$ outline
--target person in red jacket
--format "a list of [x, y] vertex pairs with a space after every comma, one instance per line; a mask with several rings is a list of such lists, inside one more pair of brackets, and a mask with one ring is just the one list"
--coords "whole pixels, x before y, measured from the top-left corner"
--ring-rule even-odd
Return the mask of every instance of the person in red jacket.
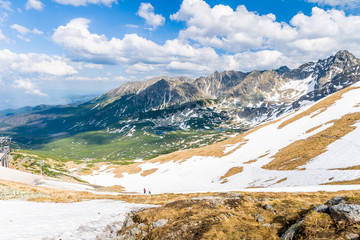
[[144, 187], [144, 194], [146, 194], [146, 189]]

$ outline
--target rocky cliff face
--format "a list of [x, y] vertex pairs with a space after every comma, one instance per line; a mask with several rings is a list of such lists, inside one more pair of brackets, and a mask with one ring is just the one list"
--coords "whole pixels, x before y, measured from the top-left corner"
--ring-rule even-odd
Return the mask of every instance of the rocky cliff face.
[[[245, 73], [238, 71], [226, 71], [221, 73], [216, 72], [206, 77], [201, 77], [197, 79], [191, 79], [183, 77], [173, 78], [166, 77], [156, 78], [143, 82], [128, 83], [103, 95], [102, 102], [97, 108], [101, 108], [110, 103], [115, 103], [114, 99], [118, 100], [124, 96], [129, 96], [130, 101], [123, 106], [133, 105], [140, 112], [145, 112], [155, 109], [163, 109], [171, 106], [203, 99], [210, 99], [214, 100], [218, 103], [215, 107], [219, 109], [238, 109], [236, 115], [244, 120], [253, 120], [245, 116], [249, 109], [262, 112], [270, 106], [269, 111], [276, 109], [280, 111], [284, 111], [286, 105], [287, 111], [296, 109], [301, 106], [304, 101], [315, 101], [335, 91], [343, 88], [357, 81], [358, 68], [360, 60], [347, 51], [339, 51], [337, 54], [326, 59], [308, 63], [302, 65], [296, 69], [291, 70], [285, 66], [276, 70], [264, 71], [253, 71], [249, 73]], [[108, 101], [103, 101], [105, 97]]]

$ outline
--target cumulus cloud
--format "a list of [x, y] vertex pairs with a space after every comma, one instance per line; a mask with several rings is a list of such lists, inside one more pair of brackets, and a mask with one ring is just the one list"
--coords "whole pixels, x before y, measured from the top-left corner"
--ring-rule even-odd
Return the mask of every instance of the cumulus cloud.
[[6, 49], [3, 50], [0, 50], [0, 72], [3, 76], [6, 75], [33, 74], [44, 74], [56, 76], [61, 76], [65, 75], [76, 74], [77, 72], [73, 67], [68, 64], [61, 58], [56, 56], [52, 57], [45, 54], [30, 53], [26, 54], [18, 54]]
[[356, 54], [360, 54], [359, 47], [360, 49], [360, 32], [356, 30], [360, 23], [360, 16], [346, 16], [344, 12], [334, 9], [325, 11], [325, 10], [316, 7], [313, 8], [311, 16], [307, 16], [302, 13], [297, 14], [290, 22], [295, 28], [299, 36], [291, 42], [287, 43], [288, 48], [292, 50], [307, 54], [313, 52], [317, 54], [330, 54], [330, 53], [340, 49], [348, 49]]
[[31, 81], [31, 80], [27, 78], [25, 79], [21, 79], [15, 80], [14, 85], [13, 87], [25, 90], [26, 95], [27, 94], [31, 94], [41, 96], [47, 96], [47, 94], [43, 93], [38, 89], [35, 86]]
[[179, 40], [183, 42], [194, 42], [204, 46], [213, 48], [235, 54], [248, 51], [253, 52], [271, 50], [279, 52], [298, 63], [312, 59], [326, 57], [340, 49], [348, 49], [356, 54], [360, 54], [359, 32], [356, 30], [360, 20], [360, 16], [347, 15], [341, 10], [332, 9], [326, 11], [317, 7], [313, 7], [311, 15], [308, 16], [302, 13], [295, 15], [290, 23], [278, 22], [274, 14], [260, 15], [255, 12], [248, 11], [245, 6], [238, 6], [235, 11], [231, 7], [223, 5], [209, 6], [204, 0], [184, 0], [178, 12], [170, 16], [170, 19], [178, 21], [184, 21], [187, 27], [179, 33]]
[[273, 45], [276, 41], [288, 41], [297, 37], [297, 33], [292, 27], [285, 23], [277, 22], [274, 14], [261, 15], [248, 11], [245, 6], [238, 6], [235, 11], [231, 7], [223, 5], [217, 5], [212, 8], [204, 1], [200, 0], [184, 0], [179, 11], [171, 16], [171, 20], [186, 21], [187, 28], [179, 32], [179, 38], [183, 41], [190, 40], [195, 41], [204, 46], [213, 47], [235, 53], [252, 49], [267, 49]]
[[145, 19], [147, 25], [152, 26], [152, 29], [156, 29], [157, 27], [161, 26], [165, 23], [165, 19], [162, 15], [153, 13], [155, 12], [154, 7], [149, 3], [141, 3], [141, 4], [137, 13], [138, 15], [144, 19]]
[[279, 22], [274, 14], [261, 15], [255, 12], [248, 11], [245, 6], [238, 6], [235, 10], [228, 6], [223, 5], [209, 6], [204, 0], [184, 0], [178, 12], [170, 16], [172, 20], [186, 22], [186, 27], [179, 33], [178, 38], [160, 44], [135, 34], [127, 34], [122, 38], [112, 38], [91, 32], [89, 28], [90, 20], [83, 18], [73, 19], [65, 25], [57, 27], [52, 37], [53, 41], [62, 46], [73, 61], [83, 61], [95, 64], [124, 64], [127, 74], [147, 73], [151, 72], [152, 75], [165, 74], [187, 74], [196, 75], [231, 69], [246, 71], [257, 69], [273, 69], [283, 65], [294, 67], [310, 60], [315, 61], [320, 58], [327, 57], [341, 49], [347, 49], [360, 57], [360, 33], [357, 29], [360, 23], [360, 16], [347, 15], [341, 10], [332, 9], [326, 10], [314, 6], [310, 15], [299, 13], [293, 17], [289, 23]]
[[57, 56], [49, 56], [45, 54], [32, 53], [20, 54], [15, 53], [7, 49], [0, 50], [0, 72], [3, 89], [8, 88], [10, 92], [17, 89], [17, 91], [22, 90], [27, 94], [39, 96], [42, 97], [47, 95], [41, 91], [37, 87], [40, 81], [52, 81], [62, 79], [65, 77], [78, 73], [68, 62], [70, 61]]
[[93, 4], [104, 5], [111, 8], [112, 4], [117, 3], [117, 0], [53, 0], [56, 2], [60, 4], [66, 5], [79, 6], [85, 6], [89, 4]]
[[28, 0], [26, 4], [26, 9], [29, 10], [29, 9], [42, 10], [44, 6], [44, 5], [41, 1], [37, 0]]
[[[127, 34], [121, 39], [115, 38], [107, 39], [105, 35], [92, 34], [89, 30], [89, 25], [90, 21], [87, 19], [80, 18], [72, 20], [67, 24], [56, 29], [52, 37], [54, 41], [62, 46], [68, 51], [71, 58], [76, 60], [88, 61], [94, 63], [101, 63], [116, 64], [123, 63], [127, 65], [131, 71], [135, 71], [144, 72], [150, 69], [165, 69], [170, 68], [176, 62], [199, 63], [205, 65], [212, 61], [215, 62], [220, 58], [213, 48], [196, 48], [188, 44], [184, 44], [176, 40], [167, 40], [162, 46], [154, 42], [146, 39], [135, 34]], [[193, 68], [194, 71], [200, 71], [197, 68]]]

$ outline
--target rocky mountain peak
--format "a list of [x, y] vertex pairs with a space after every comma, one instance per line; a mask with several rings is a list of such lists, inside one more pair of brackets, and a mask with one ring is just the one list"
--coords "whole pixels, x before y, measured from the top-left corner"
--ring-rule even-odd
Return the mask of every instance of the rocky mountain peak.
[[331, 61], [333, 65], [344, 70], [347, 68], [353, 67], [354, 66], [360, 64], [360, 60], [357, 58], [351, 53], [346, 50], [340, 50], [342, 51], [338, 51]]
[[281, 66], [279, 69], [275, 70], [279, 75], [283, 75], [282, 74], [292, 71], [286, 66]]

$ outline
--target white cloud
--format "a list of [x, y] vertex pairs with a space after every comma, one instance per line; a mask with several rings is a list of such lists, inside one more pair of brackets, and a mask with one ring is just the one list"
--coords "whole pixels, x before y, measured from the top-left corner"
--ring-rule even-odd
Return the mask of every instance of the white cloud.
[[119, 81], [128, 81], [129, 79], [129, 78], [122, 76], [117, 76], [113, 78], [114, 80]]
[[30, 33], [40, 35], [44, 34], [43, 33], [43, 32], [35, 28], [36, 29], [31, 30], [21, 25], [17, 24], [14, 24], [10, 26], [10, 27], [18, 32], [22, 35], [25, 35]]
[[64, 78], [64, 80], [71, 81], [106, 81], [110, 79], [107, 77], [94, 77], [78, 76], [71, 76]]
[[117, 3], [117, 0], [53, 0], [56, 2], [60, 4], [66, 5], [79, 6], [85, 6], [89, 4], [93, 4], [104, 5], [111, 8], [112, 4]]
[[7, 75], [7, 76], [23, 74], [27, 75], [30, 74], [43, 74], [57, 76], [61, 76], [65, 75], [76, 74], [77, 72], [73, 67], [68, 64], [62, 59], [60, 57], [54, 56], [52, 57], [45, 54], [30, 53], [26, 54], [17, 54], [7, 49], [3, 49], [5, 50], [0, 50], [0, 72], [2, 76]]
[[10, 12], [12, 11], [11, 4], [11, 2], [9, 1], [0, 0], [0, 8], [4, 9]]
[[312, 3], [316, 3], [320, 5], [337, 6], [345, 6], [352, 7], [360, 5], [360, 4], [359, 0], [307, 0], [307, 1]]
[[126, 27], [131, 28], [139, 28], [139, 26], [131, 24], [126, 24]]
[[290, 22], [296, 29], [298, 33], [298, 37], [292, 42], [287, 43], [289, 49], [291, 49], [307, 55], [312, 52], [316, 54], [329, 54], [340, 49], [348, 49], [356, 54], [360, 54], [360, 32], [357, 30], [360, 23], [360, 16], [346, 16], [344, 12], [334, 9], [325, 11], [325, 10], [316, 7], [313, 8], [311, 16], [307, 16], [302, 13], [297, 14]]
[[29, 32], [31, 31], [27, 28], [23, 26], [17, 24], [13, 24], [12, 26], [11, 24], [11, 28], [16, 30], [17, 31], [21, 34], [24, 35], [28, 33]]
[[93, 69], [104, 69], [104, 66], [102, 64], [98, 64], [89, 63], [82, 65], [86, 68]]
[[[113, 38], [109, 40], [103, 35], [92, 34], [88, 29], [90, 21], [82, 18], [74, 19], [64, 26], [61, 26], [56, 29], [52, 37], [55, 42], [63, 46], [69, 52], [69, 56], [74, 59], [96, 63], [103, 63], [118, 64], [123, 63], [128, 66], [128, 72], [144, 72], [150, 70], [180, 69], [175, 67], [178, 62], [187, 63], [187, 69], [192, 66], [192, 70], [198, 72], [203, 72], [204, 67], [196, 68], [200, 64], [213, 66], [219, 64], [219, 55], [211, 48], [197, 48], [188, 44], [184, 44], [176, 40], [167, 40], [162, 46], [154, 42], [141, 37], [135, 34], [126, 34], [123, 39]], [[206, 67], [207, 70], [212, 67]]]
[[137, 13], [138, 15], [144, 19], [145, 19], [147, 25], [153, 26], [152, 27], [152, 29], [156, 29], [157, 27], [161, 26], [165, 23], [165, 19], [162, 15], [154, 13], [154, 7], [149, 3], [141, 3], [141, 4]]
[[268, 49], [276, 41], [282, 41], [296, 38], [296, 31], [286, 23], [280, 23], [276, 21], [276, 18], [274, 14], [260, 15], [254, 12], [249, 12], [245, 6], [238, 6], [235, 11], [228, 6], [222, 5], [217, 5], [212, 8], [204, 1], [200, 0], [184, 0], [179, 11], [171, 16], [171, 20], [186, 21], [187, 28], [179, 32], [179, 37], [182, 41], [191, 40], [198, 42], [202, 45], [226, 50], [234, 53], [251, 49]]
[[2, 41], [6, 41], [6, 38], [1, 29], [0, 30], [0, 43]]
[[358, 28], [360, 24], [360, 16], [346, 15], [343, 11], [334, 9], [324, 10], [315, 6], [309, 16], [298, 12], [289, 23], [278, 22], [273, 14], [262, 15], [249, 11], [243, 6], [239, 6], [234, 10], [228, 6], [218, 5], [211, 7], [203, 0], [184, 0], [179, 11], [171, 16], [172, 20], [185, 21], [187, 27], [180, 32], [178, 38], [159, 44], [135, 34], [127, 34], [122, 38], [112, 38], [94, 33], [89, 30], [90, 20], [82, 18], [73, 19], [65, 25], [57, 28], [52, 37], [53, 41], [62, 46], [67, 51], [70, 58], [77, 61], [83, 61], [95, 64], [124, 64], [127, 74], [147, 73], [152, 75], [169, 74], [191, 74], [192, 76], [230, 69], [246, 71], [257, 69], [272, 69], [285, 65], [293, 67], [305, 62], [327, 57], [341, 49], [347, 49], [360, 57], [360, 32]]
[[[179, 33], [179, 39], [183, 42], [193, 42], [202, 46], [223, 50], [234, 55], [240, 52], [262, 52], [266, 50], [270, 50], [280, 52], [289, 59], [293, 60], [294, 66], [304, 61], [313, 60], [328, 56], [341, 49], [348, 49], [356, 54], [360, 54], [360, 41], [358, 28], [360, 21], [360, 16], [347, 15], [341, 10], [332, 9], [326, 11], [317, 7], [313, 7], [311, 15], [308, 16], [302, 13], [298, 13], [289, 23], [278, 22], [274, 14], [260, 15], [257, 13], [248, 11], [245, 6], [239, 6], [234, 10], [228, 6], [222, 5], [217, 5], [211, 8], [204, 0], [184, 0], [179, 11], [169, 17], [173, 20], [184, 21], [187, 27]], [[274, 62], [274, 67], [278, 66]]]
[[22, 40], [26, 42], [30, 42], [31, 40], [28, 38], [27, 38], [20, 34], [17, 34], [17, 37]]
[[27, 79], [21, 79], [15, 80], [14, 85], [15, 88], [17, 88], [25, 90], [25, 93], [30, 94], [41, 96], [46, 96], [48, 95], [43, 93], [38, 89], [37, 89], [33, 83], [32, 83], [30, 79], [26, 78]]
[[21, 25], [17, 24], [14, 24], [10, 26], [10, 27], [20, 33], [16, 36], [20, 39], [27, 42], [30, 42], [30, 39], [26, 37], [25, 36], [25, 35], [30, 34], [41, 35], [44, 33], [39, 30], [35, 28], [36, 29], [31, 30]]
[[28, 0], [26, 4], [26, 9], [29, 10], [29, 9], [42, 10], [44, 6], [44, 5], [41, 1], [37, 0]]

